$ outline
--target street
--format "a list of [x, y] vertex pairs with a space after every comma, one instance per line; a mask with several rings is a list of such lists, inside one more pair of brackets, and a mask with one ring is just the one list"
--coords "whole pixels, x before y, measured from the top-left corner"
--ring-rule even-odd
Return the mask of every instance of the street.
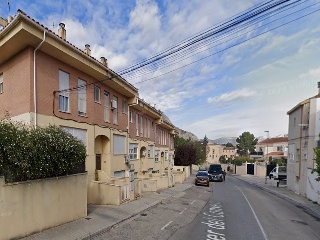
[[[265, 191], [229, 175], [225, 182], [214, 182], [210, 183], [210, 187], [194, 186], [175, 196], [164, 200], [159, 204], [125, 221], [111, 229], [96, 236], [92, 239], [168, 239], [172, 240], [185, 239], [244, 239], [248, 240], [283, 239], [320, 239], [320, 219], [311, 216], [300, 208], [284, 200]], [[190, 181], [194, 180], [191, 176]]]

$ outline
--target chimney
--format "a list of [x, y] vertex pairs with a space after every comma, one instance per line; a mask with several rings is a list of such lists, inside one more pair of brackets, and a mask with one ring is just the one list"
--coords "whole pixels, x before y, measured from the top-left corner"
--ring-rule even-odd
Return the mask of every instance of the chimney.
[[88, 55], [90, 56], [91, 54], [90, 46], [91, 45], [87, 44], [86, 43], [84, 52]]
[[9, 22], [5, 19], [1, 17], [0, 18], [0, 26], [5, 27], [8, 23]]
[[58, 36], [60, 37], [64, 40], [66, 40], [66, 33], [65, 24], [64, 23], [60, 23], [59, 26], [60, 26], [58, 30]]
[[105, 57], [101, 57], [100, 59], [102, 64], [107, 67], [108, 67], [107, 59]]
[[7, 22], [10, 23], [13, 19], [13, 17], [9, 15], [7, 18]]

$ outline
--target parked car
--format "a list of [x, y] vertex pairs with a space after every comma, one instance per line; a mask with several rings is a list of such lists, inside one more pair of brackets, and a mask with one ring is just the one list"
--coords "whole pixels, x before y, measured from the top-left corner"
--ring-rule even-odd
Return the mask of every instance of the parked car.
[[196, 174], [195, 183], [196, 187], [198, 185], [204, 185], [208, 187], [209, 187], [209, 176], [207, 172], [205, 171], [200, 171]]
[[223, 180], [223, 174], [221, 164], [211, 164], [208, 171], [209, 175], [209, 180], [212, 181], [218, 181], [222, 182]]
[[275, 180], [282, 180], [287, 179], [287, 170], [285, 166], [278, 166], [280, 167], [275, 167], [269, 174], [269, 178], [271, 179], [273, 178]]

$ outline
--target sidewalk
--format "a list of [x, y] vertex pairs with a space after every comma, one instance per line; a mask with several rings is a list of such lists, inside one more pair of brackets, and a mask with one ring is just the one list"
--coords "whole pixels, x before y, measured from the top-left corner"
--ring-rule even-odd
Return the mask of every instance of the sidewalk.
[[109, 230], [114, 226], [131, 218], [139, 214], [143, 211], [156, 205], [166, 198], [174, 197], [180, 194], [189, 188], [193, 186], [194, 175], [191, 175], [186, 181], [181, 184], [177, 184], [171, 188], [161, 190], [157, 192], [152, 192], [142, 193], [142, 197], [140, 199], [123, 204], [119, 206], [103, 205], [88, 205], [88, 216], [69, 223], [64, 224], [29, 236], [21, 239], [24, 240], [72, 240], [89, 239], [94, 236]]
[[[68, 223], [22, 238], [22, 240], [72, 240], [89, 239], [94, 236], [109, 230], [114, 226], [138, 215], [143, 212], [143, 211], [156, 205], [165, 199], [181, 195], [182, 192], [193, 186], [194, 175], [191, 175], [186, 181], [181, 184], [177, 184], [171, 188], [161, 190], [157, 192], [153, 192], [143, 193], [140, 199], [118, 206], [114, 206], [108, 205], [104, 206], [98, 205], [88, 205], [88, 216], [72, 222]], [[251, 175], [232, 175], [232, 176], [278, 196], [283, 199], [290, 202], [303, 209], [316, 218], [320, 220], [320, 205], [316, 204], [297, 194], [287, 189], [285, 185], [281, 185], [277, 188], [275, 183], [268, 179], [265, 185], [265, 178]]]
[[277, 188], [275, 181], [268, 178], [267, 179], [267, 183], [265, 183], [265, 177], [259, 177], [251, 175], [235, 175], [233, 174], [234, 177], [243, 181], [247, 182], [275, 195], [297, 206], [298, 207], [303, 209], [308, 213], [314, 217], [320, 220], [320, 205], [311, 201], [304, 197], [295, 193], [287, 188], [286, 185], [282, 185], [280, 184]]

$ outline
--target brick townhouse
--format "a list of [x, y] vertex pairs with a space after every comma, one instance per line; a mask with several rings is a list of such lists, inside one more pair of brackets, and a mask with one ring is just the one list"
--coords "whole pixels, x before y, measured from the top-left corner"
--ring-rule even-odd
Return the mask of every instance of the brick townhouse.
[[[76, 47], [66, 40], [66, 26], [61, 22], [57, 33], [50, 30], [19, 9], [16, 15], [7, 19], [0, 18], [0, 118], [9, 117], [14, 120], [23, 121], [34, 126], [40, 126], [57, 125], [82, 140], [87, 149], [86, 168], [88, 175], [88, 203], [103, 204], [116, 204], [128, 200], [132, 200], [141, 193], [141, 181], [151, 177], [166, 177], [168, 186], [173, 185], [172, 170], [174, 147], [173, 141], [174, 131], [174, 126], [164, 114], [139, 98], [139, 90], [109, 68], [106, 58], [102, 56], [100, 61], [91, 56], [90, 45], [85, 45], [83, 50]], [[110, 195], [115, 195], [117, 199], [111, 199]]]

